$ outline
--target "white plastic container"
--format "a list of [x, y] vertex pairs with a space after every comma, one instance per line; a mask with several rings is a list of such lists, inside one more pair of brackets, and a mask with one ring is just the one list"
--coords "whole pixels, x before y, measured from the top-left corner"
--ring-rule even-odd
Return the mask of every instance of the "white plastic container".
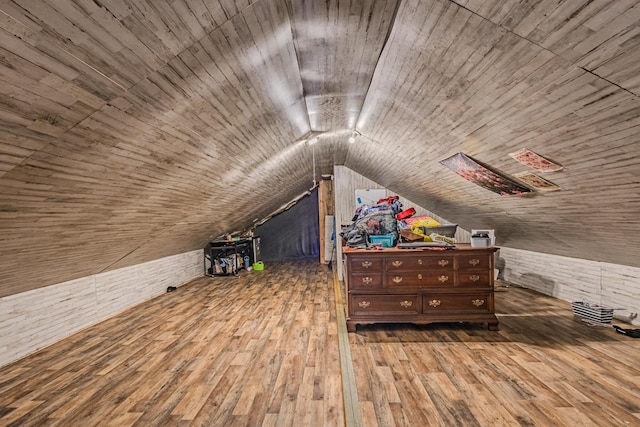
[[491, 246], [491, 239], [488, 237], [473, 237], [472, 235], [471, 240], [471, 247], [484, 248], [492, 247]]
[[495, 230], [493, 229], [472, 229], [471, 232], [471, 236], [477, 235], [480, 234], [486, 234], [490, 237], [490, 242], [489, 246], [476, 246], [479, 247], [491, 247], [495, 246]]

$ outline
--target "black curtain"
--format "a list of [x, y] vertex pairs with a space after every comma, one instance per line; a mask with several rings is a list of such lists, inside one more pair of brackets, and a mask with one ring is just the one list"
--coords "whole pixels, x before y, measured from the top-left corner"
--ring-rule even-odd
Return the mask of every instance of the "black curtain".
[[319, 259], [320, 253], [319, 228], [319, 213], [317, 189], [314, 189], [309, 196], [305, 196], [289, 209], [275, 216], [256, 228], [255, 235], [260, 236], [261, 259], [266, 262], [306, 259]]

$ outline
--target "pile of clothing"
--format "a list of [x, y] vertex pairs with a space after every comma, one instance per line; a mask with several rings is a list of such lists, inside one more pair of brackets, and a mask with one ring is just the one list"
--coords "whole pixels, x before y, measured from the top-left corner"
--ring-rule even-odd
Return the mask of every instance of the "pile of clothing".
[[416, 210], [412, 207], [404, 210], [398, 196], [391, 196], [386, 198], [378, 200], [376, 204], [371, 206], [363, 204], [357, 208], [349, 226], [344, 227], [340, 234], [345, 240], [347, 246], [357, 248], [368, 248], [370, 244], [369, 236], [393, 236], [393, 247], [401, 240], [408, 241], [441, 242], [451, 244], [455, 243], [454, 235], [457, 224], [446, 224], [440, 228], [440, 222], [428, 216], [415, 216]]
[[392, 196], [378, 200], [376, 204], [372, 206], [364, 204], [358, 207], [352, 220], [352, 224], [344, 228], [340, 234], [346, 241], [347, 246], [360, 248], [369, 246], [369, 236], [384, 235], [392, 235], [394, 240], [394, 246], [399, 239], [398, 224], [396, 216], [402, 212], [402, 204], [399, 200], [399, 196]]

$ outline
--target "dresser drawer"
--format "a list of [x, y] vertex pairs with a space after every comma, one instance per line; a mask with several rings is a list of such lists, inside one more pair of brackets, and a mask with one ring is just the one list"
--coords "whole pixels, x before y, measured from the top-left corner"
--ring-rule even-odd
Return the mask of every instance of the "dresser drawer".
[[418, 295], [356, 295], [350, 295], [349, 314], [353, 316], [374, 315], [415, 315], [419, 313], [420, 309], [420, 299]]
[[452, 270], [454, 266], [454, 257], [446, 255], [438, 256], [426, 256], [416, 255], [404, 256], [392, 255], [385, 258], [385, 265], [386, 271], [422, 271], [427, 270], [431, 271], [448, 270]]
[[491, 286], [490, 275], [487, 270], [458, 270], [457, 275], [456, 286], [463, 287], [474, 288], [486, 288]]
[[463, 255], [459, 256], [458, 263], [458, 270], [475, 269], [488, 269], [490, 265], [492, 255], [480, 254], [473, 255]]
[[476, 293], [472, 294], [441, 294], [423, 295], [423, 313], [452, 312], [465, 312], [486, 313], [490, 312], [490, 301], [491, 295], [488, 293]]
[[373, 272], [369, 273], [351, 273], [349, 276], [349, 280], [348, 284], [350, 289], [365, 289], [369, 290], [371, 289], [382, 288], [382, 274], [379, 272]]
[[437, 273], [415, 272], [399, 272], [388, 272], [385, 276], [385, 282], [384, 284], [386, 288], [413, 287], [454, 286], [454, 271], [442, 271]]
[[349, 262], [348, 269], [351, 272], [381, 272], [383, 267], [383, 258], [381, 257], [365, 256], [367, 257], [355, 257], [349, 258]]

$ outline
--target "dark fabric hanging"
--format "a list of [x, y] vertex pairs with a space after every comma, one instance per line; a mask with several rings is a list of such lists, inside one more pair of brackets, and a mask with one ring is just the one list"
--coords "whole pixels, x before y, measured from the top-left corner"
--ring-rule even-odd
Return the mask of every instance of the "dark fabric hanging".
[[320, 252], [319, 233], [319, 211], [317, 189], [314, 189], [309, 196], [305, 196], [289, 209], [275, 216], [256, 228], [255, 235], [260, 236], [261, 257], [264, 262], [306, 259], [319, 259]]

